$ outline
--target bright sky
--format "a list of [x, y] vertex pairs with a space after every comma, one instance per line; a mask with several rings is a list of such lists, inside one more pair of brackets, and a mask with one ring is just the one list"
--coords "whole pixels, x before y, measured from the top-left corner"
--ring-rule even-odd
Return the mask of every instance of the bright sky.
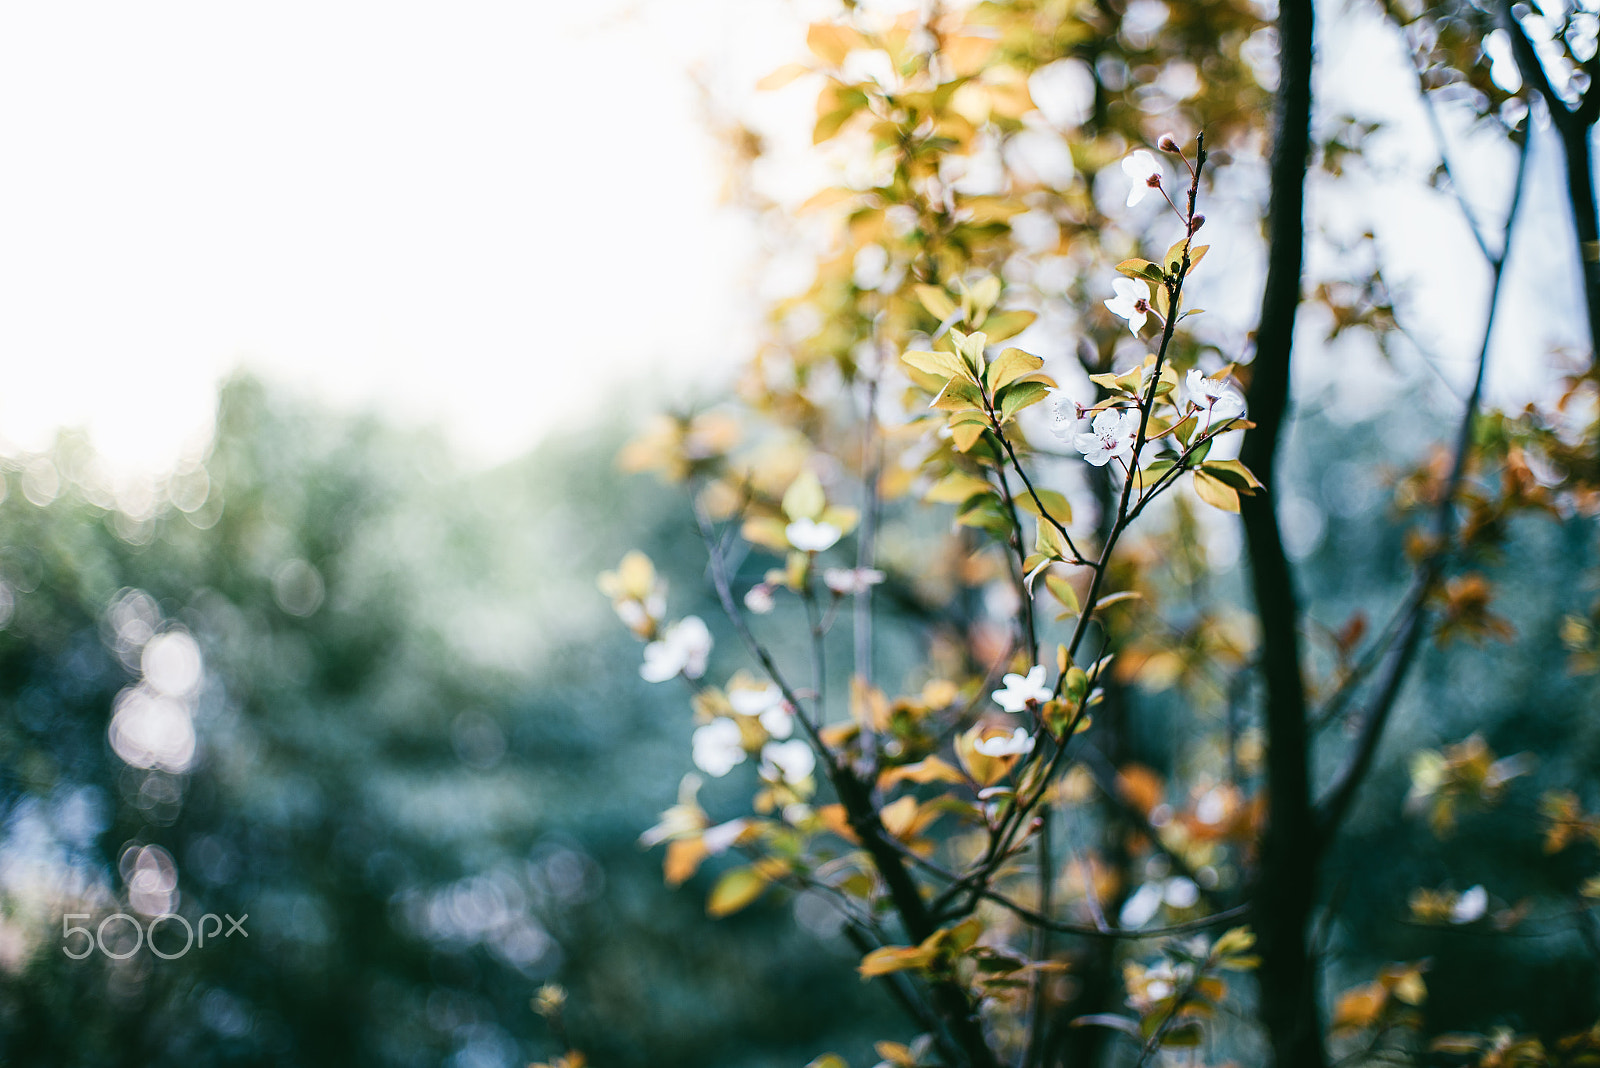
[[215, 382], [241, 363], [317, 394], [446, 424], [469, 452], [487, 460], [511, 455], [596, 406], [595, 377], [649, 382], [670, 367], [727, 365], [741, 347], [741, 268], [750, 247], [737, 222], [716, 210], [720, 166], [688, 72], [695, 64], [745, 88], [803, 47], [803, 25], [783, 0], [533, 0], [519, 3], [13, 4], [0, 9], [0, 439], [9, 449], [45, 447], [58, 425], [83, 425], [115, 463], [161, 467], [207, 432]]
[[[443, 423], [470, 456], [507, 458], [600, 407], [598, 381], [672, 392], [749, 351], [753, 238], [743, 222], [715, 204], [723, 169], [689, 72], [699, 69], [722, 95], [745, 96], [762, 74], [803, 54], [804, 21], [824, 0], [492, 0], [444, 5], [286, 2], [257, 6], [160, 0], [146, 4], [63, 2], [0, 7], [0, 449], [44, 448], [60, 425], [83, 425], [115, 466], [158, 469], [206, 438], [216, 382], [239, 365], [346, 405], [378, 404], [407, 419]], [[1464, 379], [1478, 328], [1481, 266], [1448, 199], [1380, 181], [1380, 238], [1414, 304], [1451, 377]], [[1399, 120], [1397, 144], [1432, 150], [1393, 31], [1367, 26], [1365, 47], [1323, 49], [1322, 104]], [[1494, 363], [1496, 383], [1536, 376], [1552, 329], [1549, 308], [1572, 307], [1577, 288], [1563, 249], [1511, 274], [1505, 336], [1527, 339], [1529, 351]], [[1546, 131], [1529, 212], [1551, 217], [1525, 228], [1544, 247], [1564, 239], [1554, 152]], [[1501, 214], [1507, 159], [1466, 182], [1489, 219]], [[1360, 231], [1372, 206], [1322, 204], [1331, 229]], [[800, 88], [763, 106], [800, 109], [784, 124], [805, 135], [811, 106]]]

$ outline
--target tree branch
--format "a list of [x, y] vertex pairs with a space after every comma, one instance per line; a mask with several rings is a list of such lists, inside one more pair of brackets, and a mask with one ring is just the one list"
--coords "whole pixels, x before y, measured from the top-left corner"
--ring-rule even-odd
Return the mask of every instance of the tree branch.
[[1346, 816], [1358, 788], [1369, 770], [1400, 689], [1418, 649], [1427, 618], [1426, 603], [1441, 574], [1454, 527], [1454, 505], [1470, 454], [1473, 428], [1480, 406], [1488, 357], [1505, 266], [1511, 249], [1532, 141], [1530, 124], [1525, 132], [1499, 254], [1490, 258], [1491, 284], [1474, 382], [1457, 432], [1454, 459], [1434, 515], [1434, 546], [1424, 561], [1405, 604], [1401, 624], [1383, 666], [1351, 757], [1317, 807], [1318, 836], [1324, 848]]

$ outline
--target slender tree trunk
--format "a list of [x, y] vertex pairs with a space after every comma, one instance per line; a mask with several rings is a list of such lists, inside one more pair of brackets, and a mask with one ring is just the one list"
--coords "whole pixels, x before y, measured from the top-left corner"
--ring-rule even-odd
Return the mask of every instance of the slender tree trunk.
[[1575, 116], [1558, 127], [1566, 164], [1566, 181], [1571, 214], [1577, 238], [1591, 346], [1592, 358], [1600, 358], [1600, 223], [1597, 219], [1592, 150], [1590, 140], [1591, 127]]
[[1250, 417], [1258, 428], [1247, 433], [1240, 456], [1266, 487], [1268, 492], [1244, 499], [1242, 510], [1254, 595], [1261, 626], [1267, 744], [1266, 770], [1269, 810], [1255, 895], [1260, 954], [1260, 1017], [1269, 1034], [1276, 1068], [1320, 1068], [1325, 1062], [1315, 961], [1306, 940], [1315, 892], [1318, 844], [1311, 801], [1305, 695], [1302, 681], [1296, 597], [1275, 511], [1275, 458], [1290, 397], [1290, 358], [1300, 293], [1304, 235], [1304, 189], [1308, 154], [1313, 48], [1312, 0], [1281, 0], [1279, 21], [1280, 75], [1268, 221], [1269, 261], [1249, 391]]

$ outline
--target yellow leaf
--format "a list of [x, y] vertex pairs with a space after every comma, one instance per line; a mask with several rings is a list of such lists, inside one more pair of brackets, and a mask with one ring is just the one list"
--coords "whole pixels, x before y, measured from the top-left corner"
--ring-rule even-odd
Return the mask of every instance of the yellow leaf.
[[1081, 606], [1074, 588], [1066, 578], [1048, 572], [1044, 575], [1046, 587], [1051, 595], [1055, 597], [1065, 610], [1064, 616], [1077, 616], [1081, 614]]
[[694, 875], [709, 853], [701, 838], [697, 837], [674, 840], [668, 844], [664, 862], [664, 879], [668, 887], [677, 887]]
[[1012, 309], [990, 314], [982, 322], [991, 343], [996, 343], [1016, 336], [1038, 319], [1037, 313], [1023, 309]]
[[891, 768], [883, 772], [878, 781], [879, 788], [886, 790], [899, 783], [905, 781], [921, 784], [936, 782], [958, 783], [965, 781], [959, 770], [937, 756], [930, 756], [919, 762]]
[[977, 73], [994, 51], [998, 43], [997, 39], [966, 35], [949, 37], [941, 41], [941, 53], [949, 60], [953, 73], [958, 77], [967, 77]]
[[714, 918], [720, 918], [742, 910], [760, 897], [769, 883], [766, 877], [749, 867], [730, 869], [721, 876], [712, 891], [707, 904], [707, 914]]
[[950, 425], [952, 440], [958, 451], [965, 452], [969, 451], [977, 442], [982, 437], [986, 424], [979, 422], [964, 422], [958, 423], [953, 420]]
[[929, 406], [935, 409], [949, 411], [965, 411], [982, 410], [983, 400], [976, 385], [969, 380], [953, 378]]
[[914, 291], [922, 304], [935, 319], [942, 323], [948, 320], [957, 313], [957, 306], [945, 290], [936, 286], [924, 284], [914, 285]]
[[885, 946], [869, 953], [864, 957], [858, 969], [864, 979], [908, 969], [924, 967], [933, 960], [936, 951], [921, 947], [897, 946]]
[[761, 79], [757, 84], [758, 90], [765, 91], [775, 90], [786, 86], [805, 74], [810, 73], [810, 68], [804, 64], [796, 63], [789, 63], [775, 70]]
[[1239, 512], [1240, 508], [1238, 493], [1230, 486], [1220, 480], [1201, 471], [1196, 471], [1194, 475], [1194, 486], [1197, 493], [1204, 502], [1222, 510], [1235, 513]]
[[960, 504], [978, 494], [992, 491], [992, 487], [986, 480], [958, 469], [943, 477], [929, 490], [924, 499], [930, 502]]
[[833, 66], [839, 66], [852, 49], [860, 46], [862, 42], [859, 34], [851, 28], [833, 23], [815, 23], [809, 27], [807, 35], [807, 47], [820, 59]]
[[990, 391], [995, 391], [1042, 368], [1044, 363], [1041, 358], [1017, 348], [1012, 347], [1004, 350], [998, 358], [987, 368], [985, 375]]
[[952, 352], [911, 350], [901, 355], [901, 362], [907, 366], [942, 379], [960, 378], [970, 382], [975, 381], [972, 373], [958, 355]]
[[1342, 994], [1336, 1003], [1331, 1024], [1334, 1031], [1358, 1031], [1364, 1029], [1376, 1020], [1387, 998], [1387, 990], [1379, 983], [1374, 982], [1357, 987]]
[[789, 487], [785, 493], [782, 501], [783, 510], [790, 520], [817, 519], [826, 507], [826, 500], [822, 485], [814, 472], [805, 468]]

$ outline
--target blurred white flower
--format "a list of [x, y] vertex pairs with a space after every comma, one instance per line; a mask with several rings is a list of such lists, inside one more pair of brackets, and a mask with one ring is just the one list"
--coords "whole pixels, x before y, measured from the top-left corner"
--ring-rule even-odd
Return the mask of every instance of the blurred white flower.
[[662, 682], [681, 674], [692, 679], [699, 678], [704, 674], [708, 657], [712, 647], [712, 638], [706, 624], [698, 616], [688, 616], [668, 626], [659, 640], [648, 643], [644, 650], [644, 662], [640, 669], [641, 677], [650, 682]]
[[1486, 914], [1488, 901], [1486, 890], [1482, 885], [1475, 885], [1464, 892], [1456, 899], [1451, 912], [1451, 923], [1464, 924], [1475, 922]]
[[1119, 914], [1119, 923], [1124, 928], [1138, 928], [1149, 922], [1159, 910], [1163, 902], [1164, 888], [1160, 882], [1144, 883], [1128, 898]]
[[733, 844], [749, 825], [749, 819], [738, 818], [709, 828], [702, 833], [701, 840], [709, 855], [718, 855], [725, 851]]
[[992, 757], [1003, 757], [1025, 754], [1032, 751], [1035, 746], [1035, 739], [1026, 729], [1018, 727], [1010, 737], [998, 736], [978, 740], [974, 744], [975, 750], [981, 754]]
[[775, 601], [773, 588], [763, 582], [751, 588], [744, 597], [744, 606], [751, 612], [755, 614], [766, 614], [771, 612], [775, 606]]
[[1137, 336], [1144, 326], [1150, 313], [1148, 286], [1130, 279], [1119, 277], [1112, 284], [1116, 296], [1103, 302], [1112, 313], [1127, 320], [1130, 332]]
[[834, 593], [841, 596], [859, 594], [876, 585], [885, 581], [886, 575], [880, 570], [869, 568], [846, 569], [840, 568], [825, 569], [823, 576], [825, 585]]
[[800, 783], [810, 776], [815, 766], [815, 754], [803, 739], [783, 742], [770, 742], [763, 746], [761, 753], [763, 774], [770, 778], [779, 778], [791, 784]]
[[992, 694], [993, 699], [1008, 712], [1016, 713], [1024, 711], [1030, 701], [1044, 702], [1051, 698], [1053, 691], [1044, 685], [1046, 670], [1044, 665], [1034, 665], [1025, 676], [1009, 672], [1004, 677], [1005, 686]]
[[730, 689], [727, 696], [735, 712], [744, 715], [757, 717], [768, 734], [775, 738], [788, 738], [793, 732], [792, 714], [786, 706], [780, 689], [776, 685], [769, 683], [759, 688], [742, 688]]
[[692, 759], [695, 765], [709, 775], [720, 778], [726, 775], [732, 768], [745, 761], [746, 755], [742, 742], [742, 733], [735, 722], [725, 717], [719, 717], [696, 729], [692, 736]]
[[1181, 876], [1176, 876], [1167, 880], [1163, 889], [1163, 901], [1169, 906], [1176, 909], [1187, 909], [1193, 907], [1199, 901], [1199, 888], [1192, 880]]
[[780, 704], [760, 714], [759, 721], [765, 731], [774, 738], [781, 739], [789, 738], [793, 731], [793, 713], [784, 705]]
[[769, 709], [782, 703], [782, 691], [770, 682], [757, 687], [744, 687], [730, 688], [726, 693], [733, 710], [742, 715], [757, 717]]
[[1245, 410], [1244, 398], [1228, 382], [1225, 375], [1208, 378], [1197, 367], [1186, 373], [1185, 384], [1191, 404], [1198, 408], [1196, 428], [1191, 436], [1191, 440], [1206, 432], [1211, 426], [1241, 416]]
[[1075, 434], [1073, 445], [1092, 466], [1103, 466], [1114, 457], [1128, 463], [1133, 457], [1133, 448], [1140, 427], [1140, 413], [1133, 409], [1122, 410], [1109, 408], [1098, 412], [1092, 424], [1092, 432]]
[[1152, 188], [1161, 188], [1162, 170], [1155, 156], [1147, 150], [1140, 149], [1130, 154], [1122, 160], [1122, 168], [1132, 181], [1127, 200], [1127, 206], [1132, 207], [1139, 203]]
[[785, 536], [793, 547], [804, 552], [820, 552], [832, 547], [842, 536], [841, 529], [829, 523], [816, 521], [809, 518], [803, 518], [789, 523], [785, 530]]

